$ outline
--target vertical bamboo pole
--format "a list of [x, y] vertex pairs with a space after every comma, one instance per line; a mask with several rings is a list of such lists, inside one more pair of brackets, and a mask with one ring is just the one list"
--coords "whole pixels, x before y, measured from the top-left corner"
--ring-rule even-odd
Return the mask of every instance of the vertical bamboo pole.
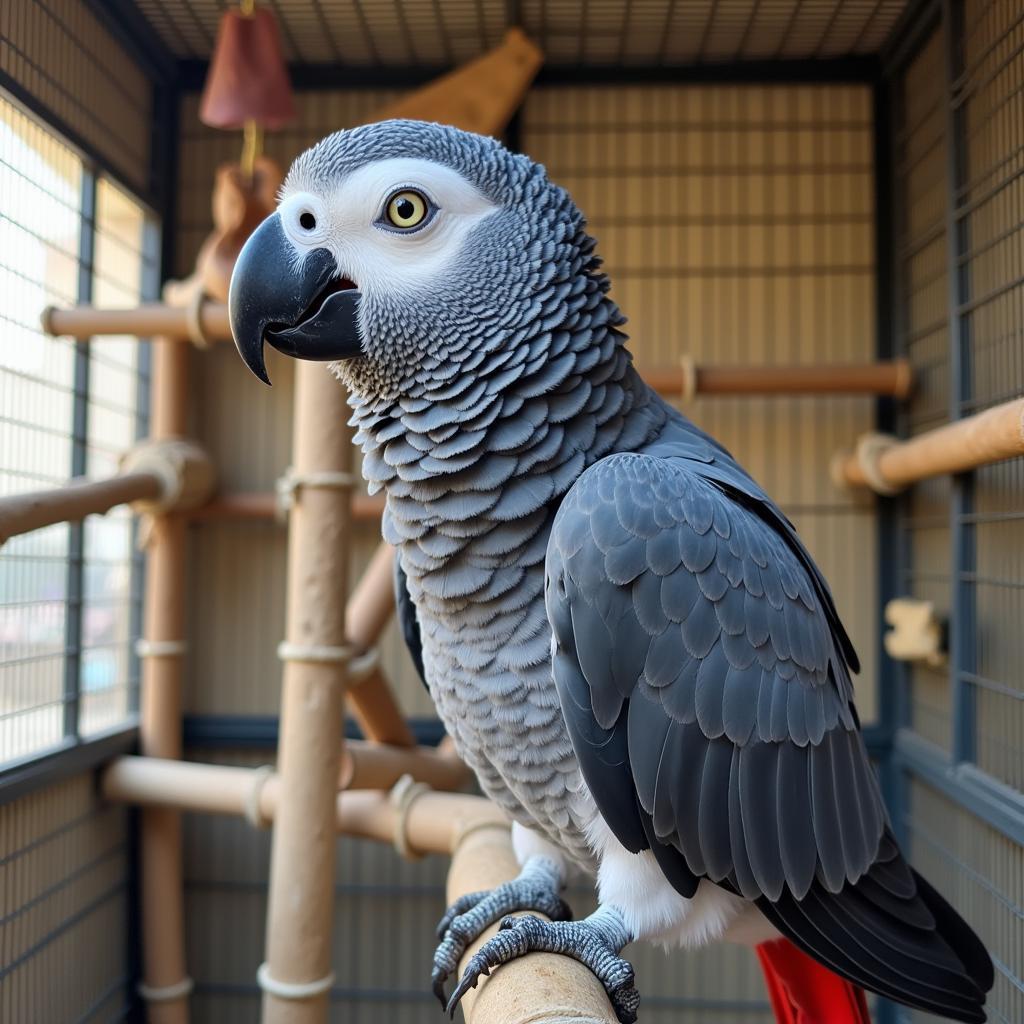
[[336, 833], [333, 826], [342, 735], [342, 703], [345, 675], [345, 609], [348, 578], [352, 449], [344, 390], [321, 363], [299, 362], [296, 367], [293, 461], [292, 470], [298, 489], [289, 520], [289, 536], [286, 640], [281, 652], [284, 663], [278, 767], [282, 794], [273, 835], [265, 963], [260, 967], [264, 1024], [312, 1024], [325, 1021], [332, 978], [330, 961]]
[[[184, 647], [184, 594], [185, 522], [181, 516], [165, 516], [154, 519], [147, 546], [143, 637], [140, 745], [143, 755], [174, 759], [181, 758], [181, 688]], [[142, 896], [143, 983], [139, 989], [147, 1003], [149, 1024], [187, 1024], [190, 986], [185, 963], [181, 814], [173, 810], [151, 808], [142, 811], [140, 845]], [[181, 437], [186, 433], [189, 347], [171, 341], [154, 340], [151, 393], [151, 436], [155, 438]]]

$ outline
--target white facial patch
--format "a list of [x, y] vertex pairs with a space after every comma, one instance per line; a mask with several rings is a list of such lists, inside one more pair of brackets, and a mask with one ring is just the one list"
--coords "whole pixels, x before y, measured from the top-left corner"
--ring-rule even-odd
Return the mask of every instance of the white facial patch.
[[[350, 278], [364, 295], [425, 292], [451, 268], [472, 228], [498, 208], [452, 168], [423, 159], [395, 158], [368, 164], [342, 180], [333, 192], [327, 195], [287, 188], [278, 207], [283, 226], [299, 257], [314, 249], [325, 248], [332, 253], [342, 276]], [[386, 225], [384, 214], [387, 201], [400, 189], [412, 189], [424, 195], [436, 210], [423, 227], [410, 231], [400, 231]]]

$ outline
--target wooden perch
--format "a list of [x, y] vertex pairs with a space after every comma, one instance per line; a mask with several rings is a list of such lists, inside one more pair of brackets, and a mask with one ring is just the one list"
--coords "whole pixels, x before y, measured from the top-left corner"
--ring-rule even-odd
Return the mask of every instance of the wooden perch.
[[857, 394], [889, 396], [903, 399], [909, 396], [912, 385], [912, 370], [907, 360], [852, 365], [730, 366], [698, 365], [685, 356], [678, 369], [654, 368], [640, 371], [645, 380], [663, 396], [691, 399], [699, 395], [790, 395]]
[[469, 771], [450, 747], [403, 747], [364, 741], [352, 740], [347, 742], [342, 756], [338, 784], [338, 789], [390, 789], [405, 775], [436, 790], [451, 791], [460, 789], [469, 779]]
[[1024, 454], [1024, 398], [1010, 401], [904, 441], [881, 435], [867, 435], [860, 440], [856, 452], [840, 452], [832, 462], [832, 476], [838, 487], [867, 486], [881, 494], [895, 494], [917, 481], [941, 475], [959, 473]]
[[214, 485], [213, 469], [209, 459], [198, 446], [178, 438], [167, 438], [141, 442], [121, 459], [122, 473], [104, 480], [74, 479], [63, 485], [46, 490], [0, 498], [0, 544], [13, 536], [64, 522], [75, 522], [93, 514], [103, 514], [120, 504], [135, 504], [140, 512], [165, 513], [172, 510], [187, 511], [207, 501]]
[[0, 544], [14, 536], [59, 523], [76, 522], [91, 514], [104, 514], [116, 506], [144, 499], [158, 498], [162, 487], [160, 479], [152, 473], [133, 473], [104, 480], [75, 479], [59, 487], [0, 498]]
[[231, 341], [227, 305], [197, 297], [189, 307], [152, 303], [124, 309], [106, 309], [85, 305], [74, 306], [66, 309], [47, 307], [41, 315], [41, 327], [49, 335], [68, 336], [81, 340], [103, 335], [131, 335], [143, 338], [157, 336], [169, 341], [195, 341], [201, 344], [217, 341]]
[[[480, 797], [441, 793], [402, 784], [391, 794], [352, 790], [337, 794], [334, 821], [338, 833], [388, 842], [414, 856], [430, 853], [453, 854], [447, 885], [448, 902], [470, 892], [491, 888], [515, 877], [518, 871], [505, 817], [493, 804]], [[145, 806], [245, 816], [264, 827], [274, 821], [283, 796], [279, 777], [256, 769], [123, 757], [110, 764], [102, 774], [101, 787], [106, 799]], [[467, 995], [462, 1004], [468, 1024], [614, 1024], [617, 1019], [599, 982], [586, 967], [567, 957], [534, 952], [500, 968]], [[478, 946], [479, 942], [468, 949], [459, 970]], [[479, 941], [493, 934], [495, 925]]]
[[[345, 631], [349, 642], [357, 652], [364, 653], [374, 649], [394, 610], [393, 548], [382, 541], [346, 604]], [[365, 736], [378, 742], [404, 747], [414, 747], [415, 739], [378, 665], [374, 665], [358, 684], [350, 687], [347, 694], [350, 707]]]
[[[679, 367], [640, 367], [640, 373], [651, 386], [665, 397], [728, 396], [750, 395], [777, 396], [845, 394], [887, 396], [905, 400], [910, 395], [913, 381], [910, 363], [905, 360], [852, 365], [732, 366], [701, 365], [685, 357]], [[43, 328], [49, 333], [84, 339], [106, 333], [133, 334], [144, 336], [157, 333], [183, 340], [199, 340], [201, 344], [230, 340], [226, 305], [203, 300], [191, 311], [155, 304], [128, 309], [104, 310], [85, 305], [63, 309], [48, 308], [43, 315]]]

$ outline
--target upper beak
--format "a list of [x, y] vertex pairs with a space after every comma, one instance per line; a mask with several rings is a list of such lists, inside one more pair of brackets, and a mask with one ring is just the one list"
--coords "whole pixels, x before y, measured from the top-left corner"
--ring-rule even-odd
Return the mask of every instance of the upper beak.
[[326, 249], [312, 250], [298, 265], [277, 213], [267, 217], [245, 243], [234, 266], [228, 300], [230, 328], [238, 350], [247, 367], [265, 383], [270, 384], [264, 361], [264, 342], [292, 357], [325, 361], [345, 359], [361, 354], [357, 315], [360, 296], [352, 282], [338, 278], [336, 262]]

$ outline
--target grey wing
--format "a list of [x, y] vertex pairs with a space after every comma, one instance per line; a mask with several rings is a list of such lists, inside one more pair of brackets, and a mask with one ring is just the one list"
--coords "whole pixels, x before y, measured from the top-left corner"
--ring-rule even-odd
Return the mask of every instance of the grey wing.
[[564, 499], [555, 520], [547, 554], [547, 608], [554, 635], [553, 672], [565, 718], [586, 782], [606, 822], [628, 850], [652, 849], [668, 878], [685, 895], [691, 895], [701, 877], [721, 882], [749, 899], [779, 900], [784, 890], [801, 900], [816, 880], [833, 894], [861, 877], [875, 861], [887, 820], [859, 732], [848, 669], [811, 576], [787, 536], [701, 473], [701, 465], [684, 459], [625, 454], [603, 459], [585, 472]]

